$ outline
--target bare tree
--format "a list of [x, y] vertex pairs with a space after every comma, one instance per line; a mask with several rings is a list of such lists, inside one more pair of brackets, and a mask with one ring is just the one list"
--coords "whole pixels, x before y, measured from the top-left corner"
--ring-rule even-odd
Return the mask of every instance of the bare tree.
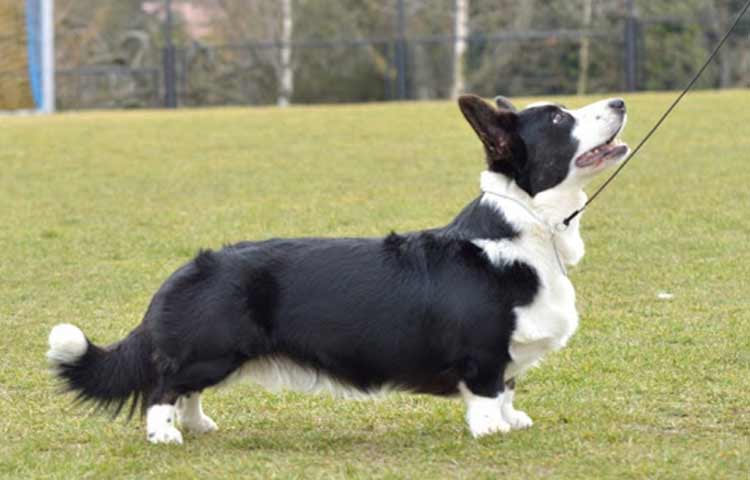
[[451, 91], [451, 98], [456, 98], [465, 91], [464, 58], [467, 47], [467, 39], [469, 32], [469, 0], [455, 0], [454, 9], [455, 9], [454, 30], [453, 70], [453, 83]]
[[285, 107], [289, 105], [293, 92], [293, 71], [291, 63], [292, 47], [293, 19], [292, 12], [292, 0], [282, 0], [282, 27], [281, 38], [280, 61], [280, 79], [278, 103], [279, 107]]

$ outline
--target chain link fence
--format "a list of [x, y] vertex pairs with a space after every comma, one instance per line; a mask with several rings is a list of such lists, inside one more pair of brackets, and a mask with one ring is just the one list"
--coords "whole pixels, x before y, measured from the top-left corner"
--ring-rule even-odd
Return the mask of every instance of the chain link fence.
[[[56, 0], [56, 30], [57, 104], [60, 109], [276, 104], [284, 99], [295, 103], [355, 102], [449, 98], [459, 74], [464, 90], [488, 96], [503, 94], [507, 96], [582, 93], [634, 90], [680, 89], [730, 23], [741, 1], [729, 0], [465, 0], [218, 0]], [[750, 85], [750, 20], [745, 22], [701, 81], [698, 88], [744, 87]], [[467, 35], [456, 36], [457, 7], [467, 3]], [[466, 44], [460, 71], [456, 72], [454, 55], [461, 40]], [[0, 65], [0, 81], [19, 72]], [[0, 37], [0, 53], [5, 42], [17, 42], [20, 34]], [[9, 17], [0, 10], [0, 23]]]

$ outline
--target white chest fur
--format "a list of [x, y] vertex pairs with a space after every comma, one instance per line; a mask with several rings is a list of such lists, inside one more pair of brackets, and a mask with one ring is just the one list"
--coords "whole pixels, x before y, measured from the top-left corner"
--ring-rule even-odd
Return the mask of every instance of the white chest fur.
[[474, 243], [482, 248], [493, 263], [500, 264], [516, 261], [521, 261], [533, 267], [539, 277], [540, 288], [531, 304], [516, 308], [516, 327], [511, 339], [510, 353], [513, 361], [506, 371], [506, 378], [512, 378], [536, 363], [547, 353], [564, 347], [577, 328], [579, 319], [575, 303], [575, 292], [572, 284], [560, 267], [560, 261], [568, 265], [575, 265], [583, 257], [583, 244], [579, 231], [579, 222], [576, 218], [565, 231], [554, 235], [555, 248], [549, 225], [554, 225], [586, 200], [582, 191], [550, 192], [546, 195], [542, 194], [533, 199], [502, 175], [486, 172], [482, 176], [482, 187], [485, 192], [494, 192], [498, 195], [485, 194], [482, 201], [497, 208], [511, 224], [522, 233], [514, 239], [500, 240], [477, 239]]
[[511, 378], [519, 374], [536, 363], [547, 353], [564, 347], [577, 328], [579, 320], [575, 302], [575, 291], [570, 281], [564, 276], [559, 274], [554, 276], [542, 275], [540, 291], [531, 305], [516, 308], [516, 328], [511, 339], [510, 353], [513, 363], [506, 369], [506, 377]]

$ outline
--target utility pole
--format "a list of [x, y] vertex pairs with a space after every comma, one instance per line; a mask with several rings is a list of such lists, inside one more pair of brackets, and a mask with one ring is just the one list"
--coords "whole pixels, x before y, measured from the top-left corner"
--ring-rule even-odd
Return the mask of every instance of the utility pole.
[[407, 72], [406, 55], [407, 51], [406, 34], [406, 23], [405, 0], [397, 0], [397, 22], [396, 26], [397, 34], [395, 53], [395, 59], [397, 74], [396, 78], [398, 99], [403, 100], [407, 99], [407, 83], [406, 78]]
[[165, 44], [163, 52], [164, 99], [164, 106], [167, 108], [177, 108], [176, 77], [176, 56], [172, 38], [173, 24], [173, 16], [171, 0], [164, 0], [165, 17], [164, 30], [164, 38]]

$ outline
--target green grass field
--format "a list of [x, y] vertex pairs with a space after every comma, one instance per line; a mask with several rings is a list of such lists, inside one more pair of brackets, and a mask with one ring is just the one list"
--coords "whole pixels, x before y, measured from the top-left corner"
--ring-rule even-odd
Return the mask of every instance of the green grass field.
[[[0, 360], [0, 478], [226, 478], [232, 475], [261, 478], [680, 478], [748, 478], [750, 474], [750, 188], [749, 91], [692, 93], [618, 180], [583, 217], [588, 256], [571, 274], [578, 293], [581, 327], [567, 349], [553, 355], [520, 381], [516, 403], [536, 420], [533, 429], [474, 441], [466, 430], [461, 401], [399, 394], [376, 402], [337, 401], [324, 396], [270, 395], [247, 383], [206, 393], [203, 404], [221, 430], [203, 437], [187, 436], [184, 446], [148, 445], [142, 421], [114, 420], [71, 407], [70, 398], [58, 396], [44, 359], [49, 329], [58, 322], [74, 322], [100, 345], [118, 340], [139, 323], [150, 298], [163, 280], [200, 248], [274, 236], [369, 236], [442, 225], [476, 194], [483, 161], [479, 143], [452, 102], [278, 109], [233, 109], [162, 112], [100, 112], [29, 118], [0, 118]], [[633, 147], [673, 98], [674, 94], [627, 95], [631, 116], [624, 137]], [[592, 99], [568, 98], [560, 100], [576, 107]], [[673, 293], [673, 300], [658, 300], [658, 292]]]

